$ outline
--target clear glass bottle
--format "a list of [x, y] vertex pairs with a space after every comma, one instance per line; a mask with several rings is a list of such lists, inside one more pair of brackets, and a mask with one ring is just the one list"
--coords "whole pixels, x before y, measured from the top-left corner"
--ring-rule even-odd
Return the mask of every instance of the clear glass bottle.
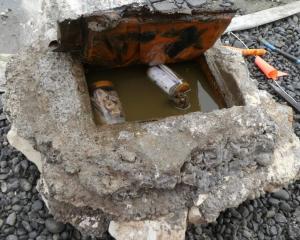
[[91, 92], [91, 99], [94, 110], [96, 123], [100, 122], [102, 124], [114, 124], [121, 123], [125, 122], [125, 117], [122, 105], [117, 92], [114, 89], [113, 83], [110, 81], [97, 81], [90, 86]]

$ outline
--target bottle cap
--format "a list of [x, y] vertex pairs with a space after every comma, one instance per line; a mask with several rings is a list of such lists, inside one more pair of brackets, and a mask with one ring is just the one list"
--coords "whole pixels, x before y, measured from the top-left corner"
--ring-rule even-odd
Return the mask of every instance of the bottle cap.
[[113, 83], [110, 81], [106, 80], [102, 80], [100, 81], [94, 82], [94, 83], [90, 85], [90, 89], [93, 90], [100, 88], [105, 89], [112, 89], [113, 87]]

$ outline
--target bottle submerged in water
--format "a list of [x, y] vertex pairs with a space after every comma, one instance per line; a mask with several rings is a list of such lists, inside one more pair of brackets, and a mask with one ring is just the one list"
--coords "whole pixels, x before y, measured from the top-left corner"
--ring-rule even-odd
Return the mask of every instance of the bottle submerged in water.
[[150, 79], [166, 93], [167, 93], [170, 98], [174, 104], [176, 108], [183, 110], [187, 110], [190, 106], [190, 102], [187, 93], [191, 90], [189, 84], [185, 82], [182, 81], [171, 69], [164, 65], [158, 65], [149, 68], [147, 73]]
[[125, 117], [122, 105], [117, 92], [114, 90], [113, 83], [109, 81], [97, 81], [90, 86], [91, 92], [91, 99], [95, 115], [96, 121], [104, 124], [114, 124], [121, 123], [125, 122]]

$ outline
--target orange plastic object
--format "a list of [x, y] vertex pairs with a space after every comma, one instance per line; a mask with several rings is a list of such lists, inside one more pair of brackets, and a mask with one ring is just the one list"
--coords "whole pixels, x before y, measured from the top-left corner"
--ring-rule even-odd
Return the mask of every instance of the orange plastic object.
[[266, 54], [268, 52], [264, 49], [247, 49], [237, 48], [229, 46], [224, 46], [224, 47], [234, 50], [241, 52], [243, 56], [261, 56]]
[[272, 66], [262, 59], [261, 57], [257, 56], [256, 55], [255, 62], [255, 63], [266, 76], [271, 79], [276, 80], [279, 78], [277, 77], [285, 76], [289, 75], [288, 74], [277, 70]]
[[242, 54], [245, 56], [261, 56], [266, 54], [268, 52], [264, 49], [244, 49], [243, 51], [242, 49]]

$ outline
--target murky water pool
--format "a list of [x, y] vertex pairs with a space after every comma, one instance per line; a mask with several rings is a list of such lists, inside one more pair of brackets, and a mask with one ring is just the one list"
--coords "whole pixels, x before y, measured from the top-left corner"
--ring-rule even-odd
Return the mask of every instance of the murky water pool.
[[199, 63], [193, 61], [174, 64], [168, 66], [185, 81], [189, 83], [192, 90], [188, 93], [191, 105], [190, 109], [184, 110], [177, 109], [169, 99], [168, 95], [166, 94], [148, 78], [147, 73], [148, 66], [137, 66], [115, 69], [98, 69], [92, 68], [87, 71], [87, 81], [89, 85], [97, 81], [105, 80], [112, 81], [114, 85], [114, 89], [118, 92], [125, 113], [126, 121], [140, 121], [151, 120], [168, 117], [168, 116], [181, 115], [198, 111], [207, 112], [224, 107], [219, 105], [216, 100], [217, 94], [210, 88], [208, 83], [200, 69]]

